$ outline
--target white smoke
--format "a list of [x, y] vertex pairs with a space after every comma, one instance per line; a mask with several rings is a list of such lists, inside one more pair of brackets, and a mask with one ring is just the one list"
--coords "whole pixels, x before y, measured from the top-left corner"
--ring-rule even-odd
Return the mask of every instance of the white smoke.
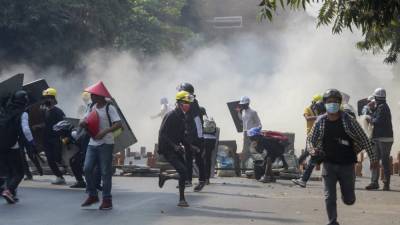
[[[283, 26], [269, 25], [259, 25], [257, 32], [237, 32], [226, 40], [210, 43], [193, 51], [178, 56], [168, 53], [143, 61], [136, 58], [134, 54], [128, 51], [122, 52], [98, 50], [82, 58], [82, 64], [86, 66], [86, 72], [63, 77], [57, 68], [47, 70], [42, 74], [36, 74], [26, 66], [11, 66], [3, 75], [23, 72], [31, 79], [44, 75], [50, 85], [59, 89], [60, 105], [68, 115], [74, 117], [81, 102], [80, 95], [83, 88], [102, 79], [116, 99], [140, 142], [133, 147], [136, 151], [141, 146], [145, 146], [151, 151], [157, 139], [161, 119], [151, 120], [150, 116], [159, 112], [159, 98], [166, 97], [173, 103], [177, 85], [182, 82], [193, 83], [199, 103], [206, 108], [209, 115], [214, 117], [221, 130], [221, 140], [236, 140], [241, 150], [242, 135], [237, 133], [225, 102], [239, 99], [244, 94], [252, 99], [251, 107], [258, 111], [264, 129], [296, 133], [296, 148], [298, 152], [305, 144], [305, 121], [303, 117], [304, 108], [309, 104], [313, 95], [333, 87], [352, 95], [350, 103], [356, 106], [356, 100], [369, 96], [376, 87], [386, 87], [390, 96], [389, 104], [393, 109], [394, 127], [399, 127], [397, 97], [394, 86], [391, 81], [392, 75], [387, 73], [389, 66], [383, 64], [383, 57], [360, 52], [354, 48], [355, 42], [359, 39], [359, 35], [346, 32], [339, 36], [334, 36], [328, 27], [316, 29], [314, 20], [304, 13], [295, 13], [283, 22], [277, 21]], [[373, 74], [377, 72], [386, 74]]]

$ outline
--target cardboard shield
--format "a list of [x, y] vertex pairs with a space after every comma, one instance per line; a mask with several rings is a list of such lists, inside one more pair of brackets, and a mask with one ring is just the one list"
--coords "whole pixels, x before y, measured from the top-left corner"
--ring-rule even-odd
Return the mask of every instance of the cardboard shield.
[[31, 105], [32, 104], [36, 104], [40, 102], [42, 98], [43, 89], [44, 90], [45, 90], [50, 87], [49, 86], [46, 81], [47, 80], [41, 79], [40, 79], [24, 85], [23, 87], [23, 91], [24, 90], [28, 93]]
[[14, 93], [22, 88], [24, 78], [24, 74], [17, 74], [5, 80], [0, 83], [0, 100], [2, 104], [3, 102], [3, 101]]
[[243, 125], [242, 121], [239, 117], [239, 113], [238, 113], [237, 109], [239, 106], [239, 102], [241, 101], [236, 101], [232, 102], [228, 102], [227, 105], [233, 120], [236, 128], [237, 132], [243, 132]]
[[362, 110], [364, 107], [364, 106], [368, 104], [368, 99], [366, 98], [359, 100], [357, 103], [358, 116], [361, 116], [362, 114]]
[[137, 142], [137, 139], [134, 134], [132, 130], [120, 108], [115, 100], [116, 99], [111, 99], [111, 102], [116, 109], [121, 119], [122, 124], [123, 128], [121, 134], [118, 135], [115, 139], [114, 153], [120, 152], [124, 152], [124, 150]]

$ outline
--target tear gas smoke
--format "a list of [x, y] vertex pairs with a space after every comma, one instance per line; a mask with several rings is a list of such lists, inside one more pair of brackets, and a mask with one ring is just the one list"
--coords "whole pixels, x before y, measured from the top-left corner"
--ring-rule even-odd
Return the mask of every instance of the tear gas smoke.
[[177, 85], [182, 82], [193, 83], [199, 103], [206, 108], [209, 115], [213, 117], [221, 129], [221, 140], [237, 140], [241, 152], [242, 135], [237, 133], [225, 102], [239, 99], [244, 94], [252, 99], [251, 107], [258, 111], [264, 129], [291, 132], [296, 133], [296, 147], [297, 151], [304, 147], [305, 137], [305, 120], [303, 116], [304, 109], [310, 102], [313, 95], [333, 87], [351, 95], [350, 103], [355, 106], [357, 100], [369, 96], [376, 87], [384, 87], [388, 90], [389, 102], [393, 112], [394, 128], [399, 127], [398, 91], [394, 87], [388, 65], [384, 65], [381, 57], [359, 52], [354, 45], [359, 37], [355, 34], [350, 33], [334, 36], [328, 26], [316, 29], [314, 19], [303, 13], [293, 13], [284, 20], [278, 19], [271, 25], [259, 25], [256, 32], [235, 33], [225, 40], [213, 42], [181, 56], [177, 56], [167, 53], [142, 63], [130, 52], [119, 52], [104, 50], [97, 50], [82, 58], [82, 63], [86, 69], [80, 74], [73, 74], [61, 77], [62, 71], [56, 68], [47, 69], [38, 75], [26, 66], [16, 65], [2, 71], [3, 76], [22, 72], [27, 75], [27, 80], [32, 80], [36, 77], [45, 77], [50, 85], [58, 88], [60, 107], [71, 117], [76, 116], [79, 105], [83, 104], [80, 95], [83, 88], [99, 80], [103, 80], [121, 107], [139, 141], [133, 149], [138, 150], [140, 146], [145, 146], [151, 151], [157, 139], [161, 119], [151, 120], [150, 116], [159, 112], [159, 98], [166, 96], [173, 105]]

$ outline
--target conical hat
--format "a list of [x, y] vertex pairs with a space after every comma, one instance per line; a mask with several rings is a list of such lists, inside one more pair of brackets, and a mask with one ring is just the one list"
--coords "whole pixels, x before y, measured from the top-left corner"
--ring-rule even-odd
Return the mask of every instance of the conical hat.
[[86, 92], [100, 96], [106, 97], [107, 98], [111, 98], [111, 95], [107, 89], [102, 81], [99, 81], [99, 82], [85, 89]]

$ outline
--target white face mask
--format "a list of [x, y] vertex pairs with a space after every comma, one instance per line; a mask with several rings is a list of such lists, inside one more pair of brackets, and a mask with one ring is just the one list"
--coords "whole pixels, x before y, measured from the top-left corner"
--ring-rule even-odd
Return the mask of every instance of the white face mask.
[[340, 108], [340, 104], [338, 103], [326, 103], [325, 106], [327, 112], [333, 114], [339, 112]]

